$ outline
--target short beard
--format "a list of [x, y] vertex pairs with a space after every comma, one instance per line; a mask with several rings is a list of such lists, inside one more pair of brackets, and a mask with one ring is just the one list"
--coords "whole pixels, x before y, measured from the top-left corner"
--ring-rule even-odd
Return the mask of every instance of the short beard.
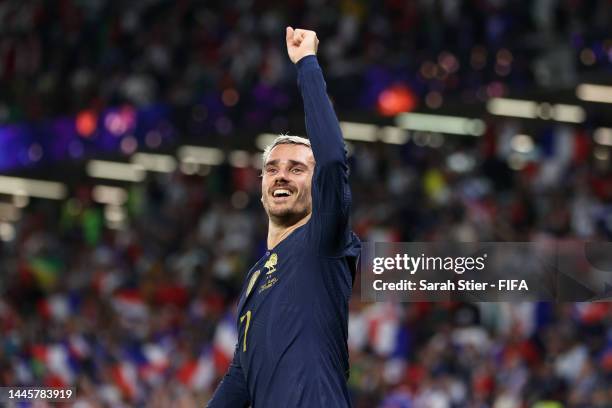
[[277, 213], [273, 214], [266, 208], [266, 211], [271, 222], [276, 225], [284, 227], [289, 227], [297, 223], [304, 218], [309, 215], [310, 211], [306, 208], [304, 208], [300, 211], [294, 211], [293, 209], [289, 209], [283, 210]]

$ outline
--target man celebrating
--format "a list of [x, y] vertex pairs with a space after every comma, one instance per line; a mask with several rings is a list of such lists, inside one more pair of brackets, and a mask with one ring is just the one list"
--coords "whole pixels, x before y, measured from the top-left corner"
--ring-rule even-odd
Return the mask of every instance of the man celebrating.
[[238, 340], [233, 361], [209, 404], [208, 408], [241, 407], [265, 408], [314, 407], [334, 408], [351, 406], [346, 381], [348, 377], [347, 323], [349, 302], [360, 246], [359, 240], [349, 229], [350, 195], [346, 154], [338, 121], [326, 93], [326, 87], [316, 56], [318, 41], [316, 32], [286, 27], [287, 48], [290, 59], [297, 66], [299, 87], [303, 98], [308, 139], [292, 136], [279, 136], [263, 153], [262, 201], [269, 219], [266, 254], [248, 272], [238, 303]]

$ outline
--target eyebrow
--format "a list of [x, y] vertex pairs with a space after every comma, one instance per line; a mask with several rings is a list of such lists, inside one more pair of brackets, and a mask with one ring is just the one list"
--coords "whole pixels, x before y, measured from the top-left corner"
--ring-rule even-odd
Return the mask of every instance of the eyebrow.
[[[294, 160], [289, 159], [288, 162], [293, 166], [297, 165], [301, 165], [307, 167], [308, 167], [306, 163], [300, 161]], [[264, 167], [273, 166], [275, 166], [279, 164], [279, 160], [277, 159], [275, 159], [267, 162]]]

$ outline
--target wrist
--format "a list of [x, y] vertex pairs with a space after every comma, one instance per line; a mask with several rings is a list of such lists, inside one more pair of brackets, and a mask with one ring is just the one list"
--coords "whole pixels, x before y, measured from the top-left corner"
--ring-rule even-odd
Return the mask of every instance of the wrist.
[[300, 64], [300, 62], [305, 60], [308, 57], [315, 57], [316, 59], [316, 55], [313, 51], [313, 53], [309, 53], [299, 57], [294, 63], [296, 65]]
[[299, 71], [300, 70], [310, 66], [318, 66], [318, 62], [317, 58], [315, 54], [309, 54], [300, 58], [295, 64]]

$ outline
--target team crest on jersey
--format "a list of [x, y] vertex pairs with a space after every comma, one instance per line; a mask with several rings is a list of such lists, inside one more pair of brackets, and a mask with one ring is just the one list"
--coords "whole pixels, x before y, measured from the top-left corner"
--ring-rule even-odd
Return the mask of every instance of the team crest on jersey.
[[247, 298], [250, 293], [261, 272], [262, 271], [258, 270], [254, 272], [250, 280], [247, 289], [246, 294]]
[[276, 265], [278, 261], [278, 257], [276, 253], [272, 253], [270, 257], [266, 262], [264, 266], [268, 270], [265, 275], [269, 275], [276, 271]]
[[266, 262], [264, 266], [267, 270], [264, 283], [259, 287], [258, 293], [260, 293], [276, 284], [278, 282], [278, 278], [274, 276], [270, 276], [276, 271], [276, 266], [278, 262], [278, 257], [276, 253], [272, 253], [270, 257]]

